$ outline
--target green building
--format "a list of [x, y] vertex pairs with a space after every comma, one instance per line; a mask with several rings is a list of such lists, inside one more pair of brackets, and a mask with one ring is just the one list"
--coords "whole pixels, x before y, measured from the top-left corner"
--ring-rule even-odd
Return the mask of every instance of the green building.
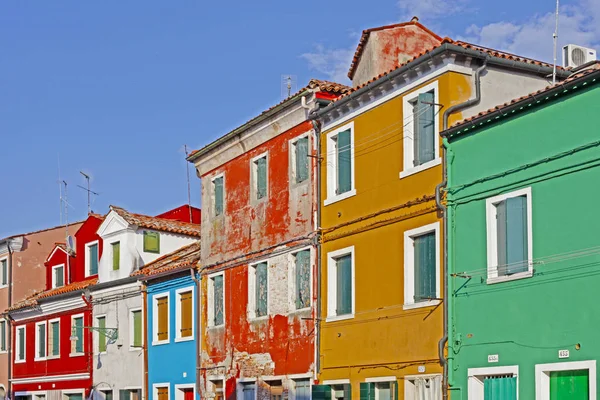
[[442, 133], [446, 150], [447, 194], [447, 259], [449, 306], [448, 351], [450, 396], [452, 400], [568, 400], [597, 399], [597, 360], [600, 356], [600, 307], [597, 303], [600, 283], [600, 61], [577, 71], [563, 83], [503, 105], [458, 124]]

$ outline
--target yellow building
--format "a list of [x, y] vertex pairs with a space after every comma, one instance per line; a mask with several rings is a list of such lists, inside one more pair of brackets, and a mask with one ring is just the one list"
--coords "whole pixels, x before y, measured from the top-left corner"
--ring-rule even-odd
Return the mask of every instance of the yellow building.
[[[320, 229], [320, 315], [317, 364], [319, 385], [313, 387], [313, 399], [441, 399], [443, 395], [445, 350], [439, 354], [438, 344], [444, 345], [444, 237], [443, 212], [436, 204], [436, 186], [443, 181], [443, 146], [438, 134], [448, 124], [520, 95], [546, 86], [550, 65], [438, 37], [414, 20], [408, 23], [364, 31], [350, 73], [354, 90], [311, 114], [320, 124], [320, 211], [318, 217]], [[414, 37], [427, 37], [427, 51], [414, 46]], [[379, 77], [367, 81], [367, 72]]]

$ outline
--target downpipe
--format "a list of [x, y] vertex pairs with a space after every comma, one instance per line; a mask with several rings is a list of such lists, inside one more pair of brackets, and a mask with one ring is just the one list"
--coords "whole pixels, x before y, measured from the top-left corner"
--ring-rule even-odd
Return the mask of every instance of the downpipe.
[[195, 305], [196, 309], [195, 316], [195, 329], [196, 351], [196, 369], [195, 373], [196, 381], [195, 385], [196, 387], [196, 397], [201, 393], [200, 388], [200, 381], [202, 363], [201, 352], [201, 340], [202, 336], [201, 327], [201, 319], [202, 313], [200, 308], [201, 304], [201, 284], [200, 286], [201, 281], [196, 277], [196, 273], [195, 268], [190, 269], [190, 274], [192, 279], [195, 283], [196, 288]]

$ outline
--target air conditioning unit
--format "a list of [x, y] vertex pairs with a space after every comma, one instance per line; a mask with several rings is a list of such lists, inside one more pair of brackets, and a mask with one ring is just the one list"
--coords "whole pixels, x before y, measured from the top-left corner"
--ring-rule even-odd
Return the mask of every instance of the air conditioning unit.
[[572, 44], [570, 44], [563, 47], [563, 66], [567, 68], [575, 68], [580, 66], [588, 62], [596, 60], [596, 50]]

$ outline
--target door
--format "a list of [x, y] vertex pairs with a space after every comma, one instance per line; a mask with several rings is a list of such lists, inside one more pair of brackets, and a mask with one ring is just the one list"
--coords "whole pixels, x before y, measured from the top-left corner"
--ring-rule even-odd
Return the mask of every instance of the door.
[[555, 371], [550, 373], [550, 400], [589, 400], [589, 370], [573, 370], [571, 371]]
[[484, 379], [484, 400], [516, 400], [516, 377], [512, 376], [489, 376]]
[[187, 389], [183, 389], [184, 396], [184, 400], [194, 400], [194, 390], [191, 388]]

